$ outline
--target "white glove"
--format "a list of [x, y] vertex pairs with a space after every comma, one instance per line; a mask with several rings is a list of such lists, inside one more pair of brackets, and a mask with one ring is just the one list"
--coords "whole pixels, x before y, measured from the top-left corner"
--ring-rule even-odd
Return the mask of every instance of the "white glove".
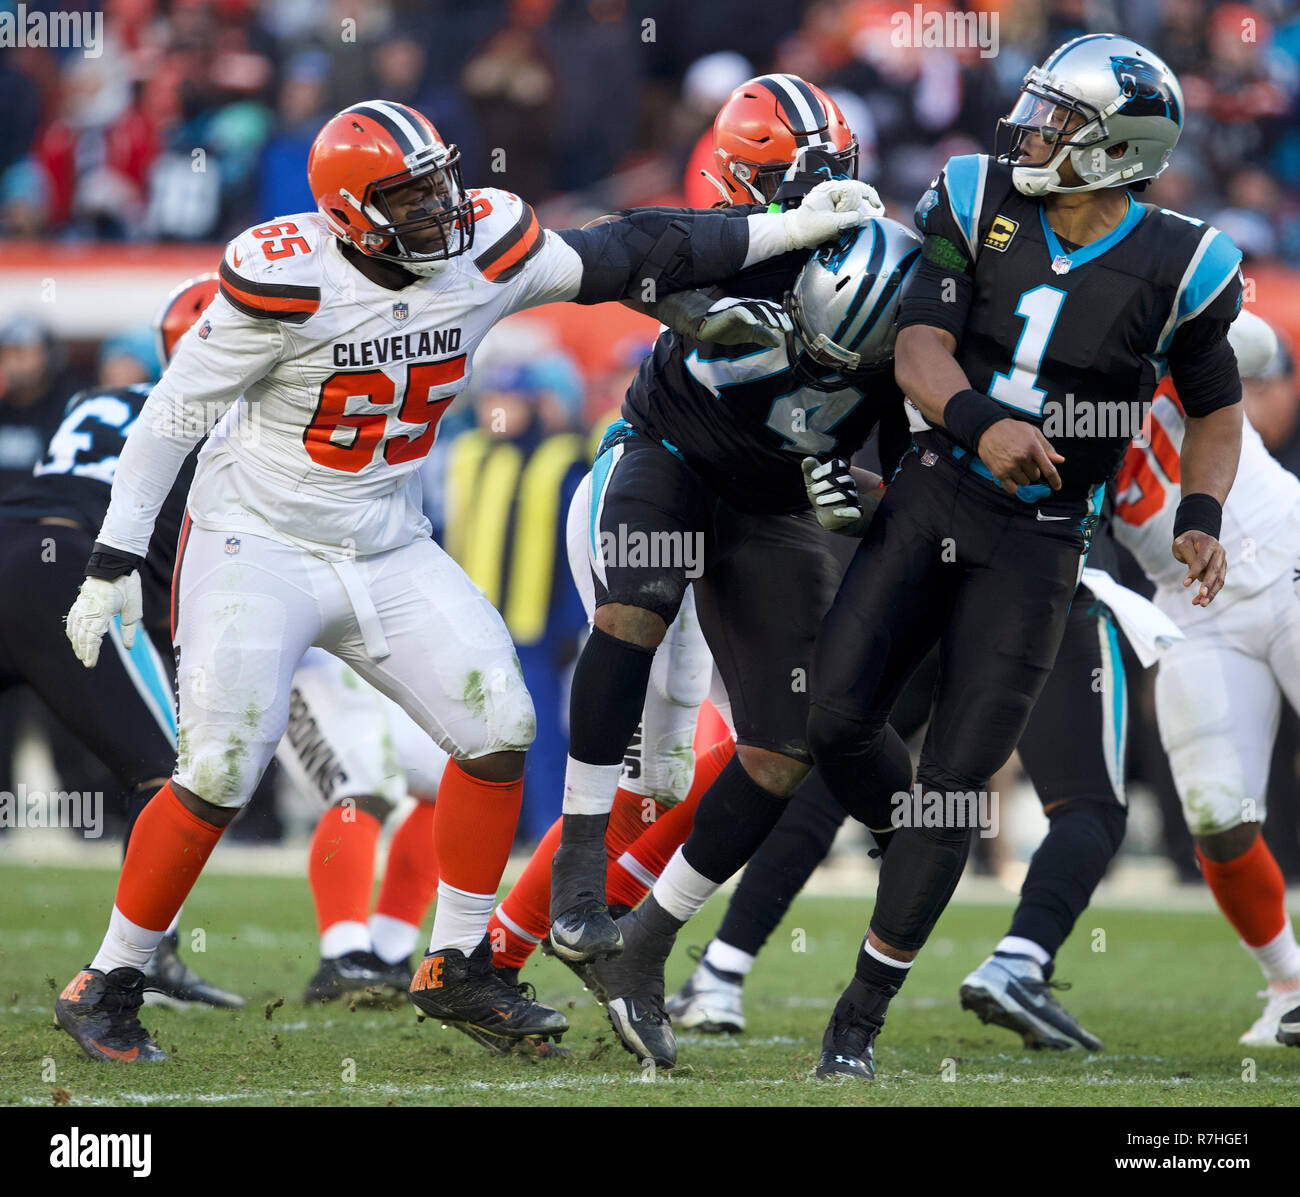
[[854, 477], [846, 460], [837, 458], [822, 464], [812, 457], [805, 457], [802, 462], [806, 490], [818, 522], [829, 531], [858, 536], [865, 527], [867, 520]]
[[784, 213], [787, 250], [808, 249], [833, 238], [846, 230], [861, 226], [874, 217], [883, 216], [885, 209], [874, 188], [857, 180], [828, 180], [815, 186], [803, 199], [798, 207]]
[[93, 668], [98, 661], [101, 642], [113, 618], [120, 614], [123, 645], [128, 649], [133, 647], [137, 625], [142, 616], [142, 592], [138, 570], [112, 581], [88, 576], [82, 583], [78, 596], [66, 619], [66, 633], [76, 655], [86, 668]]
[[758, 345], [774, 348], [785, 346], [787, 333], [794, 331], [790, 319], [778, 303], [760, 299], [724, 298], [717, 301], [701, 321], [695, 336], [700, 342], [724, 345]]

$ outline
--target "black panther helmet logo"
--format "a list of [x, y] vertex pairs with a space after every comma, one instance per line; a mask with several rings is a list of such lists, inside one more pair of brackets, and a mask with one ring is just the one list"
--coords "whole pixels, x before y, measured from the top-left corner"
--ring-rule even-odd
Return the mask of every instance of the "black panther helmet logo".
[[1181, 118], [1177, 99], [1166, 85], [1159, 69], [1147, 61], [1131, 56], [1111, 56], [1111, 65], [1126, 101], [1119, 110], [1124, 116], [1160, 116], [1179, 124]]

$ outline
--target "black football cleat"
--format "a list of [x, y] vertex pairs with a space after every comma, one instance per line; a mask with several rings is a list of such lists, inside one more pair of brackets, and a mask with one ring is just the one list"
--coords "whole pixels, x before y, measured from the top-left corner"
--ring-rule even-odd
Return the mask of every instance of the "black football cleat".
[[1276, 1038], [1279, 1043], [1286, 1046], [1295, 1046], [1300, 1047], [1300, 1003], [1288, 1012], [1283, 1014], [1279, 1020]]
[[620, 927], [624, 933], [625, 949], [619, 957], [593, 963], [590, 967], [597, 985], [604, 991], [607, 1013], [616, 1036], [624, 1048], [639, 1060], [652, 1059], [657, 1067], [670, 1068], [676, 1065], [676, 1042], [670, 1018], [665, 1009], [665, 966], [677, 936], [648, 928], [643, 920], [646, 904], [655, 902], [652, 895], [636, 910], [621, 920]]
[[414, 974], [407, 957], [394, 962], [386, 962], [375, 953], [371, 953], [374, 961], [374, 966], [381, 978], [380, 984], [384, 987], [403, 994], [407, 992]]
[[479, 1044], [498, 1054], [507, 1054], [522, 1041], [559, 1039], [570, 1027], [564, 1015], [536, 1001], [531, 984], [514, 982], [493, 966], [489, 942], [486, 936], [468, 957], [457, 948], [427, 952], [416, 972], [408, 990], [411, 1002], [425, 1015], [460, 1031]]
[[607, 867], [604, 839], [594, 843], [561, 844], [553, 858], [550, 911], [552, 922], [548, 938], [555, 955], [568, 964], [586, 964], [596, 960], [617, 956], [624, 949], [622, 936], [604, 899]]
[[386, 979], [388, 966], [371, 952], [358, 950], [333, 958], [322, 958], [318, 968], [304, 991], [303, 1002], [309, 1005], [328, 1002], [348, 997], [359, 996], [391, 986], [391, 982]]
[[822, 1050], [815, 1072], [816, 1078], [825, 1080], [845, 1077], [872, 1082], [875, 1078], [873, 1051], [874, 1041], [881, 1028], [888, 997], [870, 991], [855, 978], [837, 1003], [823, 1038]]
[[91, 1059], [128, 1062], [162, 1062], [168, 1058], [139, 1021], [138, 1013], [143, 1003], [145, 979], [141, 970], [121, 966], [106, 973], [87, 966], [68, 983], [55, 1003], [56, 1019]]
[[1046, 971], [1030, 956], [995, 952], [963, 980], [959, 990], [961, 1008], [975, 1012], [983, 1023], [1004, 1027], [1021, 1036], [1024, 1046], [1031, 1049], [1068, 1050], [1078, 1045], [1090, 1052], [1101, 1052], [1105, 1046], [1097, 1036], [1083, 1027], [1055, 998], [1052, 989], [1067, 989], [1069, 984], [1051, 981], [1051, 965]]
[[179, 956], [177, 933], [165, 935], [145, 968], [145, 1004], [177, 1009], [185, 1009], [195, 1005], [204, 1005], [218, 1008], [243, 1009], [248, 1003], [242, 996], [224, 990], [204, 979]]
[[[608, 995], [593, 962], [581, 963], [566, 960], [557, 955], [548, 936], [540, 942], [539, 947], [543, 955], [559, 960], [563, 964], [577, 977], [585, 989], [591, 993], [598, 1004], [607, 1005]], [[630, 907], [615, 904], [608, 907], [609, 914], [616, 922], [630, 912]]]

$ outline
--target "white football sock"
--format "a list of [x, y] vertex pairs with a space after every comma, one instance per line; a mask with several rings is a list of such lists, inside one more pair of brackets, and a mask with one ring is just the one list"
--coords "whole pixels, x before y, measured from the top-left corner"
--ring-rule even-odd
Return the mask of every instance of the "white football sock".
[[385, 915], [376, 913], [371, 916], [369, 922], [370, 947], [386, 963], [390, 964], [409, 960], [418, 940], [420, 930], [417, 925]]
[[661, 908], [673, 917], [685, 922], [694, 916], [717, 890], [720, 884], [703, 876], [685, 861], [683, 849], [679, 846], [654, 885], [653, 895]]
[[570, 756], [567, 760], [562, 805], [562, 813], [566, 815], [601, 815], [608, 816], [612, 808], [623, 767], [623, 762], [611, 765], [595, 765], [578, 761]]
[[1004, 936], [997, 945], [993, 951], [1022, 956], [1029, 956], [1044, 968], [1051, 963], [1052, 957], [1047, 951], [1034, 941], [1018, 936]]
[[755, 959], [754, 955], [714, 938], [707, 947], [702, 961], [720, 972], [747, 975], [751, 970]]
[[438, 897], [430, 940], [430, 950], [460, 949], [467, 957], [484, 939], [495, 900], [495, 894], [477, 894], [457, 889], [440, 880], [438, 887]]
[[99, 950], [91, 962], [90, 967], [106, 973], [118, 967], [127, 967], [144, 970], [165, 932], [145, 928], [133, 923], [114, 904], [107, 932]]
[[365, 923], [353, 920], [342, 920], [327, 927], [320, 937], [320, 948], [322, 959], [334, 959], [352, 952], [367, 952], [370, 947], [370, 933]]
[[1281, 983], [1300, 978], [1300, 946], [1297, 942], [1289, 916], [1280, 932], [1270, 942], [1258, 947], [1251, 947], [1243, 943], [1243, 947], [1255, 958], [1268, 982], [1280, 989], [1286, 988]]

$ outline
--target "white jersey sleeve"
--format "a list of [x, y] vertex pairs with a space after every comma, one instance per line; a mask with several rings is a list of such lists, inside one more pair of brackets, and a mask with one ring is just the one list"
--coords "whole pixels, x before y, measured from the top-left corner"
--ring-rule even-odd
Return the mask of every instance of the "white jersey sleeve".
[[[220, 292], [195, 324], [178, 342], [175, 354], [150, 395], [124, 446], [114, 481], [111, 500], [98, 540], [105, 545], [141, 556], [145, 554], [157, 515], [187, 455], [243, 394], [249, 384], [267, 372], [280, 357], [284, 341], [278, 321], [258, 318], [238, 309]], [[226, 260], [239, 255], [236, 241], [226, 252]]]
[[476, 214], [472, 263], [483, 279], [509, 289], [507, 310], [516, 311], [552, 302], [571, 300], [577, 295], [582, 281], [583, 265], [579, 254], [554, 232], [541, 226], [532, 206], [510, 192], [491, 188], [472, 191]]

